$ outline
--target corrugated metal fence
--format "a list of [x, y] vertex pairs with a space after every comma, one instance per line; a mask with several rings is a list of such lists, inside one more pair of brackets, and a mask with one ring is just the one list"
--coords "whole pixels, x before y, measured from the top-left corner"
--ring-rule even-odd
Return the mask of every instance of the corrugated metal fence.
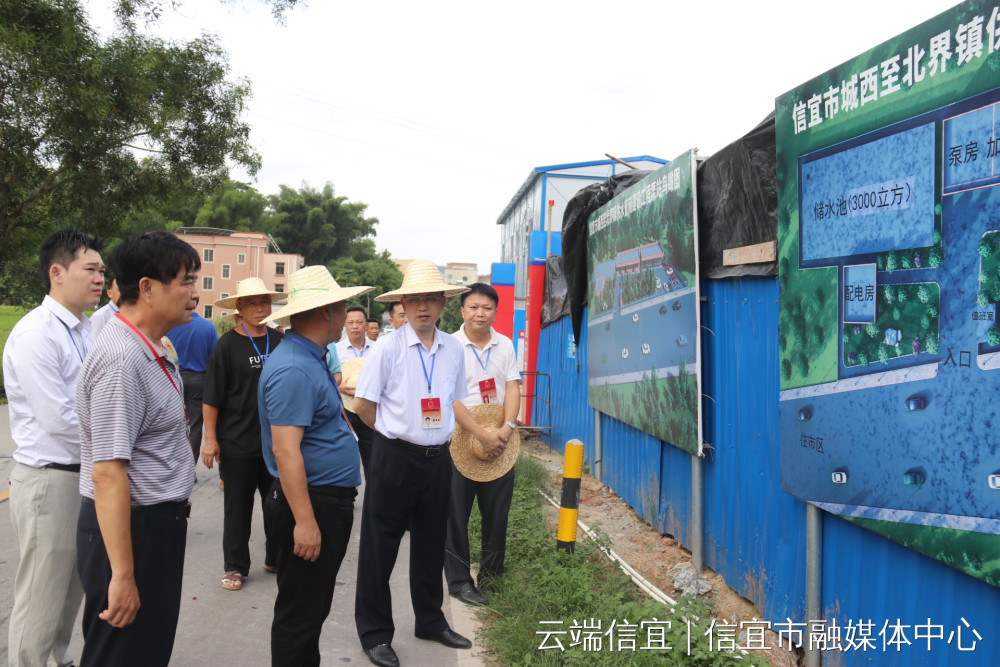
[[[776, 278], [743, 278], [702, 282], [702, 338], [705, 441], [710, 445], [705, 459], [705, 562], [735, 590], [755, 603], [769, 622], [805, 621], [805, 504], [780, 491], [778, 429], [778, 286]], [[828, 624], [833, 618], [841, 626], [873, 623], [869, 633], [875, 648], [823, 654], [825, 665], [994, 665], [1000, 663], [1000, 590], [829, 514], [824, 517], [823, 602]], [[691, 455], [602, 414], [604, 482], [633, 507], [638, 514], [690, 548], [691, 510]], [[540, 331], [538, 371], [550, 374], [551, 414], [537, 413], [536, 423], [552, 423], [552, 446], [561, 452], [565, 441], [577, 437], [586, 444], [587, 463], [594, 467], [595, 416], [587, 397], [587, 328], [573, 359], [567, 343], [572, 331], [568, 316]], [[882, 651], [883, 642], [891, 639], [898, 618], [911, 645]], [[927, 639], [916, 641], [918, 625], [927, 625], [919, 634], [943, 634], [927, 652]]]

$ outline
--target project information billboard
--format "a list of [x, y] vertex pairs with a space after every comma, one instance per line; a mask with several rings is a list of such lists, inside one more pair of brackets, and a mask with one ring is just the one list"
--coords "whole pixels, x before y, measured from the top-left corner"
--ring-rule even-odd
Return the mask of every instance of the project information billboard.
[[589, 217], [588, 272], [590, 276], [588, 322], [589, 404], [598, 410], [690, 453], [701, 455], [700, 323], [694, 151], [688, 151], [615, 197]]
[[998, 153], [1000, 90], [1000, 9], [989, 2], [966, 2], [790, 91], [776, 100], [779, 212], [781, 489], [1000, 587], [1000, 412], [1000, 332], [995, 317], [1000, 295], [1000, 157]]

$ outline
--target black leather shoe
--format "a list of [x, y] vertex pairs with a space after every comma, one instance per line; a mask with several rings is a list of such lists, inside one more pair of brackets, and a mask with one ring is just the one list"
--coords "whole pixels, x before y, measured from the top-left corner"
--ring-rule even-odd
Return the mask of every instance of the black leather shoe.
[[471, 641], [455, 632], [449, 628], [447, 628], [439, 633], [434, 633], [425, 635], [417, 634], [415, 636], [419, 639], [437, 642], [451, 648], [462, 649], [470, 649], [472, 645]]
[[369, 649], [365, 649], [365, 653], [371, 662], [379, 667], [399, 667], [399, 661], [395, 652], [392, 648], [390, 644], [382, 644]]
[[471, 584], [465, 583], [458, 592], [451, 593], [451, 595], [466, 604], [472, 606], [487, 606], [489, 603], [488, 599], [483, 595]]

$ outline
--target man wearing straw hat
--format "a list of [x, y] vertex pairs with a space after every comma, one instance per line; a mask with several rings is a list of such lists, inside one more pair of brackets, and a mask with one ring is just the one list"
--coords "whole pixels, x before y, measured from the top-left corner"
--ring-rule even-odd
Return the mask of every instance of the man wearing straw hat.
[[270, 522], [271, 538], [277, 548], [277, 594], [271, 631], [272, 665], [320, 665], [319, 639], [323, 623], [330, 611], [338, 571], [348, 546], [353, 520], [354, 502], [361, 479], [357, 442], [344, 415], [342, 399], [324, 360], [327, 344], [339, 337], [346, 317], [344, 300], [372, 291], [368, 286], [341, 288], [324, 266], [308, 266], [290, 275], [287, 304], [264, 320], [291, 327], [266, 362], [259, 382], [258, 395], [263, 454], [269, 472], [276, 478], [265, 502], [265, 522]]
[[[219, 461], [220, 475], [225, 478], [222, 546], [225, 574], [220, 582], [226, 590], [240, 590], [251, 565], [249, 548], [255, 493], [259, 493], [262, 504], [274, 481], [263, 460], [257, 396], [258, 383], [265, 364], [282, 339], [281, 333], [266, 326], [262, 321], [272, 313], [272, 302], [284, 298], [284, 294], [268, 290], [262, 278], [249, 278], [238, 282], [236, 295], [215, 301], [216, 307], [227, 310], [236, 308], [242, 321], [219, 339], [209, 358], [203, 397], [204, 441], [201, 451], [202, 461], [209, 470]], [[276, 568], [276, 552], [269, 537], [269, 524], [265, 522], [265, 548], [264, 569], [273, 573]]]
[[468, 396], [455, 405], [456, 417], [461, 427], [457, 429], [450, 448], [454, 464], [446, 546], [445, 572], [450, 594], [469, 605], [486, 605], [488, 601], [474, 584], [470, 571], [468, 524], [473, 501], [477, 500], [482, 519], [481, 558], [478, 575], [480, 588], [502, 574], [504, 565], [507, 521], [514, 485], [514, 467], [519, 448], [515, 421], [520, 408], [519, 374], [512, 341], [492, 330], [499, 298], [495, 289], [486, 283], [473, 283], [469, 292], [461, 295], [463, 324], [455, 336], [463, 345]]
[[450, 629], [441, 608], [443, 601], [442, 572], [451, 478], [451, 462], [447, 444], [454, 428], [453, 402], [466, 396], [464, 356], [458, 340], [438, 330], [436, 324], [444, 308], [446, 298], [467, 290], [444, 283], [435, 264], [417, 259], [406, 268], [401, 288], [375, 298], [381, 302], [401, 301], [409, 324], [381, 338], [372, 348], [356, 386], [354, 405], [357, 414], [376, 431], [363, 503], [355, 618], [360, 641], [372, 664], [395, 667], [400, 663], [391, 645], [394, 633], [389, 580], [403, 534], [410, 523], [410, 594], [415, 616], [415, 636], [454, 648], [471, 648], [471, 642]]

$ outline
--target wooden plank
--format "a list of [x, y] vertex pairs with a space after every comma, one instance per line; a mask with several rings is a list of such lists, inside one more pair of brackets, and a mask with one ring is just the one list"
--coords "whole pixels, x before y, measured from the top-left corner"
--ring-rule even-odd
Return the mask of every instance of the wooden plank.
[[723, 266], [728, 266], [775, 261], [777, 244], [775, 240], [763, 243], [724, 250], [723, 261]]

